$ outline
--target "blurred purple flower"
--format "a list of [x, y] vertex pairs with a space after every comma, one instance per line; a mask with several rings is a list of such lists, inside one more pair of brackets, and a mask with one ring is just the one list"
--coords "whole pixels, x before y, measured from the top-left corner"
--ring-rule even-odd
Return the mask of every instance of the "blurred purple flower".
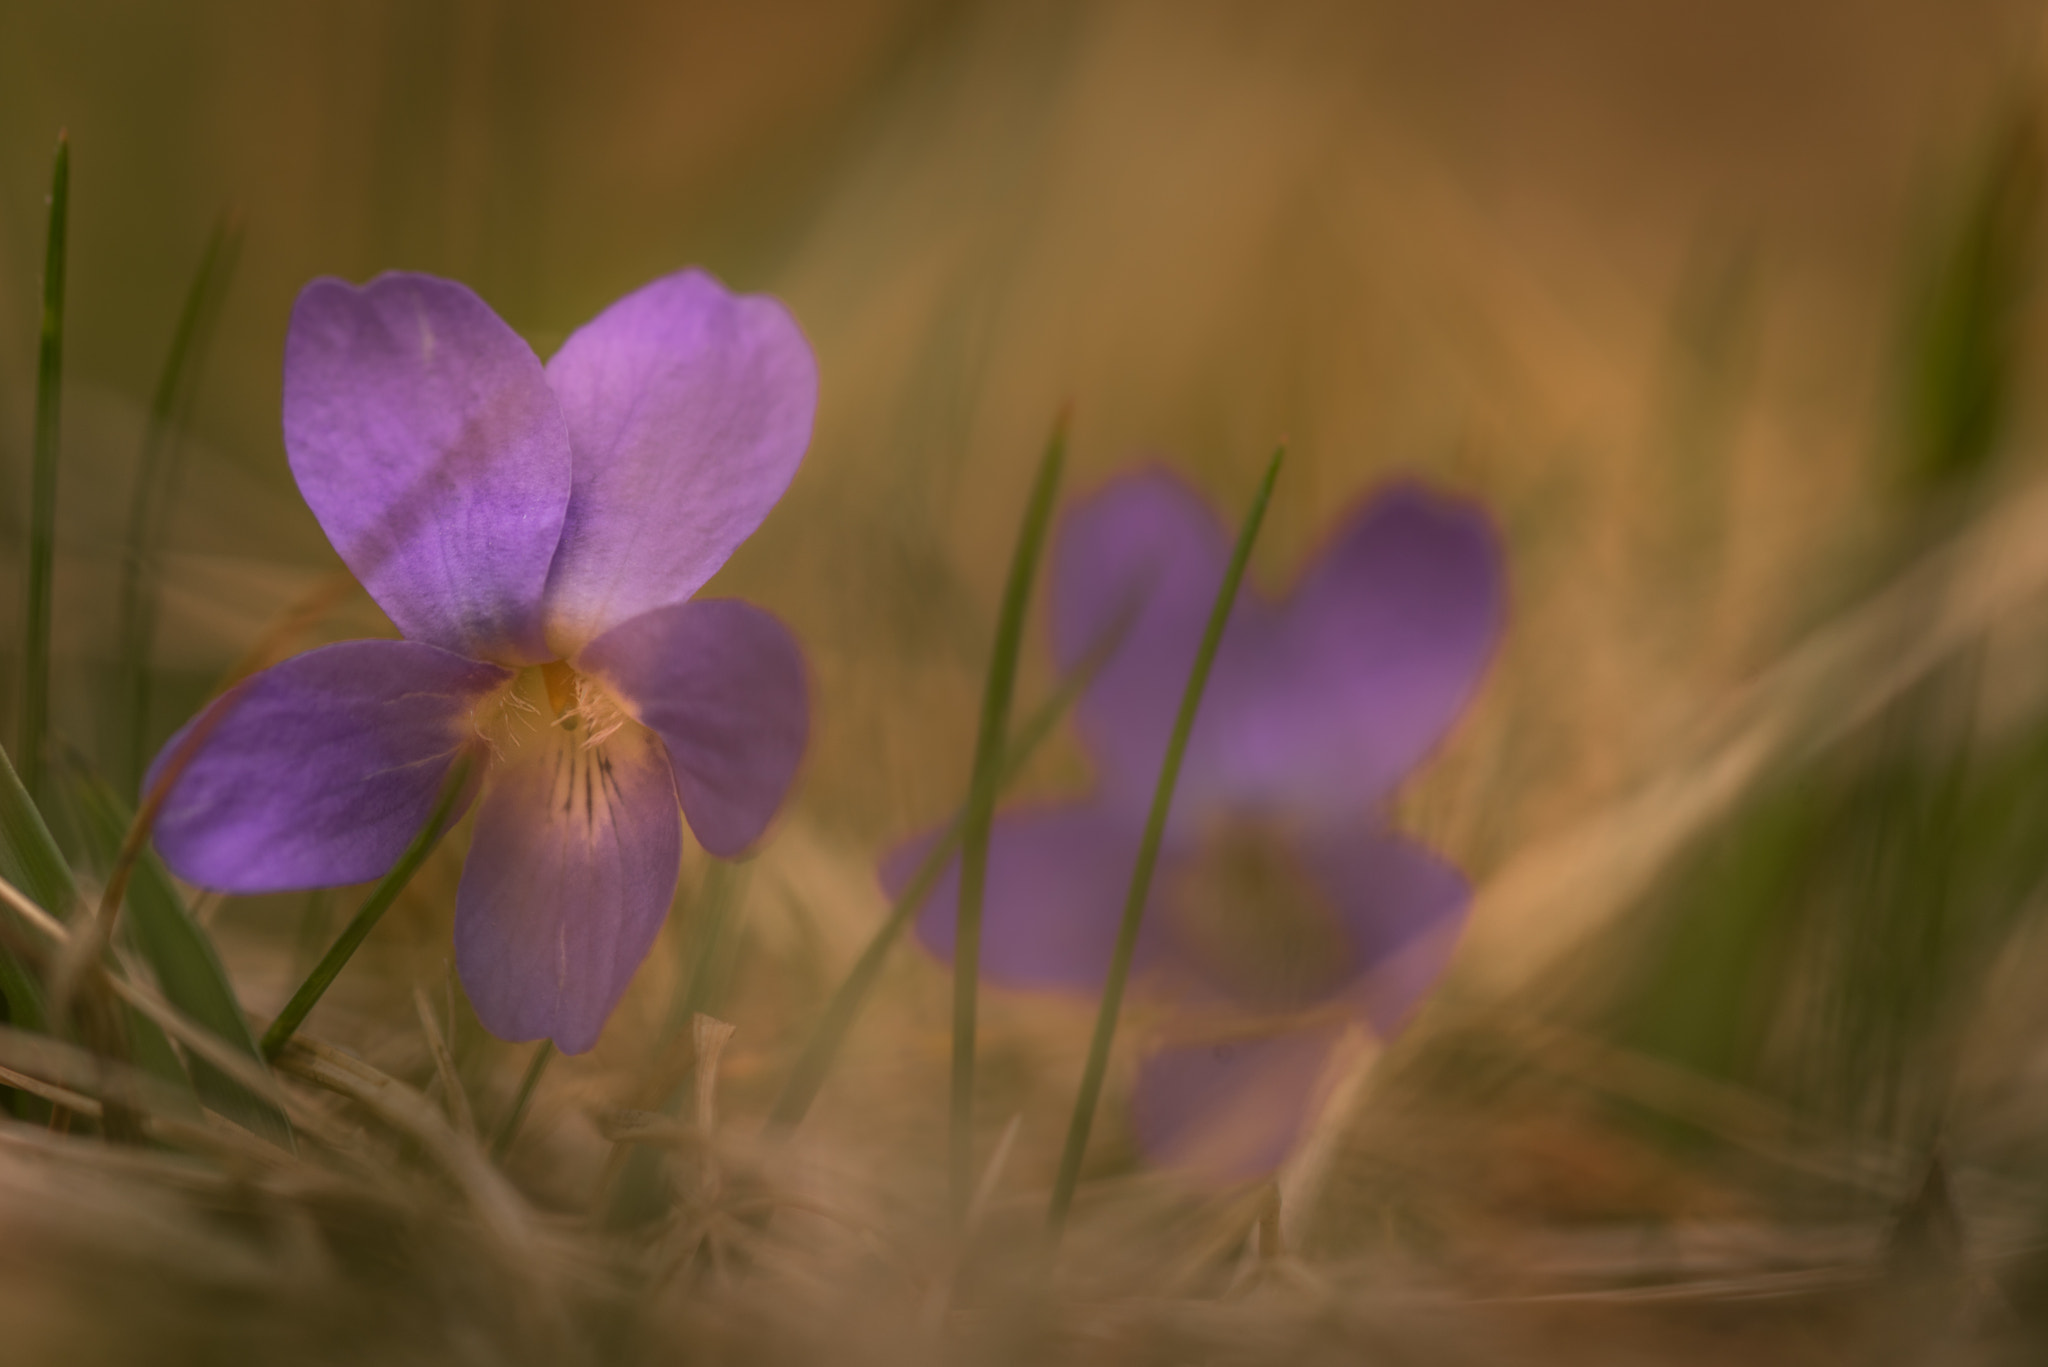
[[786, 795], [808, 737], [808, 692], [799, 647], [777, 619], [747, 603], [692, 599], [785, 491], [808, 444], [817, 397], [815, 362], [797, 324], [776, 300], [731, 294], [704, 272], [688, 271], [645, 285], [575, 332], [546, 364], [466, 286], [425, 275], [385, 274], [361, 289], [323, 278], [299, 295], [285, 347], [284, 436], [294, 478], [336, 550], [406, 639], [352, 641], [310, 651], [245, 680], [213, 706], [227, 708], [175, 784], [157, 820], [156, 841], [170, 867], [194, 883], [239, 894], [350, 883], [382, 876], [425, 822], [458, 754], [482, 755], [480, 811], [457, 895], [457, 967], [483, 1024], [508, 1041], [550, 1037], [568, 1053], [590, 1049], [662, 924], [679, 874], [680, 810], [708, 852], [733, 856], [758, 838]]
[[[1398, 1028], [1443, 970], [1469, 904], [1469, 888], [1455, 868], [1384, 826], [1384, 804], [1397, 783], [1427, 755], [1466, 706], [1492, 654], [1504, 620], [1503, 566], [1495, 532], [1478, 508], [1399, 482], [1357, 508], [1287, 596], [1273, 601], [1247, 586], [1234, 607], [1187, 750], [1135, 964], [1169, 1002], [1167, 1044], [1145, 1055], [1133, 1093], [1134, 1131], [1148, 1157], [1230, 1179], [1277, 1168], [1316, 1109], [1331, 1053], [1355, 1021], [1385, 1036]], [[1054, 550], [1051, 592], [1055, 655], [1070, 670], [1108, 639], [1117, 643], [1076, 706], [1080, 735], [1097, 762], [1098, 788], [1087, 802], [1008, 811], [994, 828], [984, 913], [983, 977], [1008, 986], [1096, 993], [1104, 979], [1150, 800], [1180, 698], [1230, 552], [1229, 534], [1201, 498], [1173, 474], [1159, 468], [1120, 478], [1067, 515]], [[957, 860], [922, 909], [916, 933], [936, 956], [951, 958], [957, 910]], [[937, 837], [926, 835], [885, 860], [883, 882], [899, 890]]]

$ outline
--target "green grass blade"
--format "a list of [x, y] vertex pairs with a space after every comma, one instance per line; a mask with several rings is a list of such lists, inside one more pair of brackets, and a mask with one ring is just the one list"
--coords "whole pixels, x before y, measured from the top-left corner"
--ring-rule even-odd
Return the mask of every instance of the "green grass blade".
[[23, 654], [23, 676], [17, 754], [23, 786], [36, 801], [44, 795], [57, 480], [60, 445], [60, 408], [69, 168], [68, 136], [60, 134], [54, 158], [49, 206], [38, 361]]
[[25, 783], [5, 756], [0, 754], [0, 874], [58, 920], [70, 921], [79, 898], [73, 875], [42, 814], [28, 792]]
[[1064, 1229], [1099, 1100], [1150, 885], [1180, 768], [1213, 663], [1286, 452], [1276, 450], [1244, 521], [1190, 674], [1165, 754], [1136, 861], [1050, 1203], [1047, 1220], [1055, 1238]]
[[162, 532], [175, 496], [180, 448], [216, 321], [239, 256], [242, 233], [240, 213], [230, 212], [217, 221], [188, 290], [151, 406], [133, 488], [125, 552], [122, 560], [118, 627], [122, 722], [125, 727], [125, 765], [116, 772], [131, 792], [140, 784], [147, 756], [150, 691], [149, 657], [155, 629], [158, 599], [148, 574], [160, 554]]
[[[825, 1007], [790, 1072], [768, 1118], [768, 1129], [790, 1130], [802, 1123], [837, 1059], [844, 1042], [878, 978], [889, 953], [945, 867], [959, 851], [964, 813], [957, 812], [911, 877]], [[1005, 788], [1021, 772], [1028, 760], [1068, 711], [1108, 652], [1100, 646], [1020, 728], [1006, 747], [1001, 780]]]
[[512, 1105], [497, 1130], [491, 1142], [490, 1151], [494, 1160], [501, 1162], [509, 1151], [517, 1135], [542, 1075], [555, 1053], [553, 1040], [543, 1040], [535, 1049]]
[[132, 1007], [122, 1007], [123, 1042], [130, 1064], [139, 1071], [167, 1085], [164, 1094], [166, 1102], [195, 1120], [199, 1118], [201, 1107], [194, 1080], [170, 1040], [157, 1025]]
[[452, 823], [453, 814], [467, 785], [472, 766], [472, 757], [465, 753], [454, 762], [429, 818], [390, 871], [376, 885], [355, 916], [260, 1038], [260, 1050], [266, 1061], [276, 1057], [438, 843]]
[[2035, 97], [2016, 98], [1991, 134], [1960, 214], [1932, 253], [1907, 341], [1906, 426], [1908, 473], [1914, 492], [1931, 493], [1974, 477], [1992, 463], [2008, 424], [2015, 389], [2024, 374], [2023, 335], [2038, 261], [2044, 173], [2041, 116]]
[[[33, 804], [10, 763], [0, 755], [0, 875], [57, 918], [70, 921], [79, 896], [73, 875], [38, 808]], [[192, 1097], [192, 1084], [171, 1044], [158, 1027], [135, 1011], [121, 1010], [122, 1024], [100, 1042], [126, 1055], [138, 1068], [170, 1084], [177, 1093]], [[6, 996], [8, 1021], [14, 1028], [42, 1032], [51, 1028], [45, 979], [30, 965], [0, 946], [0, 992]], [[22, 1104], [29, 1104], [36, 1119], [48, 1114], [44, 1103], [17, 1093], [17, 1115]], [[17, 922], [5, 942], [25, 944], [24, 927]], [[13, 919], [12, 910], [0, 913]]]
[[[174, 882], [154, 854], [145, 854], [135, 865], [127, 890], [127, 915], [123, 922], [131, 945], [153, 972], [166, 998], [195, 1021], [260, 1063], [261, 1057], [252, 1031], [210, 937], [192, 918]], [[245, 1128], [289, 1147], [292, 1143], [289, 1122], [278, 1109], [202, 1058], [191, 1060], [191, 1082], [206, 1106]], [[117, 858], [132, 817], [108, 784], [80, 772], [72, 786], [81, 819], [78, 824], [96, 861], [109, 868]]]
[[979, 954], [988, 851], [1023, 632], [1031, 594], [1064, 463], [1067, 418], [1064, 412], [1057, 421], [1042, 457], [1013, 552], [986, 679], [967, 800], [961, 826], [961, 872], [954, 960], [954, 1004], [950, 1104], [949, 1176], [955, 1220], [964, 1219], [973, 1190], [972, 1116], [977, 1024]]
[[[78, 898], [71, 875], [39, 811], [31, 801], [7, 755], [0, 753], [0, 875], [54, 915], [68, 917]], [[38, 943], [13, 910], [0, 906], [0, 918], [7, 920], [6, 934], [0, 937], [0, 1000], [8, 1024], [17, 1029], [41, 1033], [48, 1029], [45, 995], [38, 968], [15, 953], [13, 947]], [[48, 1104], [24, 1092], [12, 1092], [12, 1111], [18, 1118], [40, 1122], [49, 1118]]]
[[[673, 1000], [664, 1030], [664, 1038], [672, 1038], [689, 1027], [696, 1013], [718, 1014], [733, 971], [750, 872], [749, 866], [726, 860], [713, 860], [706, 871], [700, 902], [701, 921], [683, 990]], [[663, 1110], [672, 1112], [680, 1092], [666, 1100]]]

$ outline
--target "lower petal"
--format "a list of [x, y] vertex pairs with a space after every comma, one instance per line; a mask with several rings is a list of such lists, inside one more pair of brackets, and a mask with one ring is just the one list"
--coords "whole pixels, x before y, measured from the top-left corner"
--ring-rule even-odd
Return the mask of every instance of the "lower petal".
[[808, 740], [808, 692], [801, 653], [792, 635], [773, 615], [739, 600], [693, 600], [644, 613], [606, 632], [577, 655], [576, 666], [605, 680], [641, 722], [659, 734], [668, 751], [683, 812], [699, 842], [714, 855], [730, 858], [756, 842], [787, 794]]
[[[998, 818], [992, 830], [984, 895], [980, 972], [985, 979], [1010, 987], [1094, 991], [1103, 983], [1116, 939], [1140, 840], [1140, 830], [1110, 810], [1078, 806], [1008, 813]], [[943, 869], [924, 902], [916, 926], [917, 939], [938, 958], [952, 960], [959, 907], [960, 862], [956, 854]], [[940, 837], [934, 834], [908, 842], [883, 862], [882, 881], [893, 897], [900, 895]], [[1154, 936], [1145, 933], [1140, 939], [1139, 962], [1148, 959]]]
[[1445, 970], [1470, 909], [1470, 886], [1459, 871], [1425, 847], [1391, 832], [1369, 828], [1340, 835], [1325, 833], [1302, 841], [1300, 859], [1336, 910], [1352, 946], [1359, 975], [1350, 991], [1383, 1039], [1403, 1026]]
[[635, 726], [595, 746], [551, 729], [546, 743], [528, 744], [496, 768], [479, 812], [458, 894], [455, 934], [458, 971], [480, 1020], [493, 1034], [512, 1042], [549, 1038], [567, 1054], [589, 1050], [660, 930], [672, 899], [680, 863], [680, 824], [669, 764], [657, 739]]
[[1220, 1043], [1172, 1046], [1153, 1053], [1142, 1062], [1131, 1100], [1133, 1129], [1141, 1149], [1153, 1162], [1189, 1170], [1218, 1181], [1240, 1181], [1268, 1175], [1280, 1166], [1324, 1101], [1331, 1055], [1346, 1026], [1339, 1024]]
[[253, 676], [230, 690], [173, 737], [153, 763], [143, 791], [170, 775], [171, 785], [154, 827], [156, 845], [170, 868], [194, 884], [237, 894], [364, 882], [387, 871], [428, 818], [446, 775], [461, 748], [477, 739], [472, 717], [479, 700], [512, 678], [507, 671], [418, 642], [366, 639], [309, 651]]

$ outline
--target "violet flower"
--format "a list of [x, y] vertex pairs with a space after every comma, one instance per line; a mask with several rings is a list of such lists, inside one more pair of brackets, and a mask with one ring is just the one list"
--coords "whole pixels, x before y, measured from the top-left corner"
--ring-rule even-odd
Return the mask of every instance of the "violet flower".
[[[1134, 963], [1166, 1005], [1167, 1042], [1142, 1057], [1132, 1102], [1135, 1136], [1149, 1158], [1233, 1179], [1277, 1168], [1316, 1109], [1333, 1050], [1355, 1022], [1386, 1037], [1404, 1021], [1444, 968], [1470, 902], [1467, 882], [1442, 859], [1385, 827], [1386, 799], [1461, 714], [1491, 656], [1505, 616], [1502, 558], [1491, 524], [1476, 507], [1398, 482], [1357, 508], [1286, 596], [1272, 600], [1248, 586], [1233, 607], [1184, 761]], [[1231, 549], [1228, 531], [1186, 483], [1162, 468], [1120, 478], [1066, 515], [1053, 552], [1051, 592], [1055, 655], [1070, 670], [1109, 640], [1112, 651], [1077, 703], [1077, 725], [1099, 773], [1096, 792], [1083, 803], [1015, 808], [998, 817], [990, 850], [982, 945], [983, 978], [1007, 986], [1095, 994], [1103, 983], [1168, 735]], [[940, 958], [952, 957], [958, 893], [958, 861], [937, 882], [916, 926], [919, 939]], [[899, 890], [936, 836], [903, 847], [884, 863], [884, 882]]]
[[382, 876], [425, 822], [459, 754], [479, 755], [481, 804], [456, 900], [457, 969], [484, 1026], [509, 1041], [550, 1038], [567, 1053], [590, 1049], [662, 924], [679, 874], [681, 813], [712, 855], [736, 855], [758, 838], [786, 795], [808, 737], [807, 687], [799, 647], [775, 617], [741, 601], [692, 598], [782, 496], [808, 444], [818, 391], [814, 359], [795, 321], [773, 298], [734, 295], [694, 269], [656, 281], [620, 300], [572, 335], [546, 364], [465, 285], [420, 274], [384, 274], [360, 289], [330, 278], [309, 284], [295, 304], [285, 350], [284, 437], [294, 478], [331, 543], [406, 639], [352, 641], [312, 650], [247, 679], [213, 705], [225, 710], [173, 787], [155, 825], [156, 843], [171, 868], [198, 885], [241, 894], [350, 883]]

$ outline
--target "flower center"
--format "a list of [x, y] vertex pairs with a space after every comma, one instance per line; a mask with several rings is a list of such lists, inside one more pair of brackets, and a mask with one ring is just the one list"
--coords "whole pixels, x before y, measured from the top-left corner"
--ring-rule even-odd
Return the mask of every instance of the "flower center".
[[1234, 820], [1208, 833], [1196, 855], [1183, 863], [1168, 890], [1176, 940], [1202, 978], [1244, 1006], [1270, 1010], [1290, 1010], [1308, 1006], [1332, 994], [1355, 974], [1355, 951], [1334, 906], [1299, 862], [1283, 833], [1265, 823]]
[[554, 747], [572, 741], [587, 749], [598, 747], [626, 727], [638, 729], [637, 724], [597, 681], [559, 660], [524, 669], [478, 716], [478, 730], [501, 759], [535, 745]]

